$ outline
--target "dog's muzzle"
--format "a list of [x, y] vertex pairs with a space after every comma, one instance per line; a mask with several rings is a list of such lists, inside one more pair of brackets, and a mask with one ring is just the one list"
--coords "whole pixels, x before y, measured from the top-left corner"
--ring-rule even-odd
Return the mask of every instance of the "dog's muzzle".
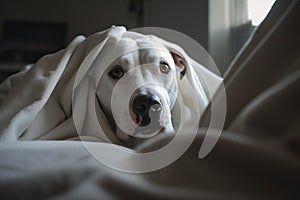
[[157, 122], [158, 124], [161, 116], [162, 107], [161, 103], [159, 99], [156, 95], [149, 93], [143, 94], [143, 93], [137, 95], [133, 98], [131, 108], [134, 115], [132, 117], [135, 122], [138, 126], [144, 127], [150, 124], [151, 120], [155, 120], [152, 123], [156, 124]]

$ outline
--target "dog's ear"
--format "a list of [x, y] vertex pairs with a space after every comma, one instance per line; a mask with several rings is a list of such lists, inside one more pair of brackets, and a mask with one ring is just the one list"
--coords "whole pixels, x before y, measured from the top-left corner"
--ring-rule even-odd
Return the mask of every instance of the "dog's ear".
[[180, 79], [182, 79], [186, 72], [186, 62], [183, 57], [178, 54], [177, 52], [171, 51], [170, 52], [173, 58], [174, 62], [176, 66], [176, 70], [180, 72]]
[[187, 71], [187, 67], [189, 66], [189, 63], [187, 59], [189, 58], [185, 53], [183, 49], [179, 46], [170, 42], [164, 40], [153, 35], [150, 35], [148, 36], [156, 42], [158, 42], [164, 45], [168, 50], [171, 54], [173, 58], [174, 62], [176, 66], [176, 70], [180, 72], [180, 79], [182, 79], [185, 75]]

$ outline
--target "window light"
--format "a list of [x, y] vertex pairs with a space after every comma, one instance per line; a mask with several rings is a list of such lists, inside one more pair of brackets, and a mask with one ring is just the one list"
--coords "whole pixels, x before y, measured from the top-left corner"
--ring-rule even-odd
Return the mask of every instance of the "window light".
[[251, 21], [253, 26], [258, 26], [264, 19], [266, 17], [272, 6], [275, 2], [275, 0], [248, 0], [248, 16]]

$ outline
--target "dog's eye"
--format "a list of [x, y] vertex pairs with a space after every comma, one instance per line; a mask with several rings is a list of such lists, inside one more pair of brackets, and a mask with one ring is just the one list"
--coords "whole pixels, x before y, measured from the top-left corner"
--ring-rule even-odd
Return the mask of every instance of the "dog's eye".
[[167, 74], [170, 70], [170, 65], [169, 67], [168, 63], [164, 62], [160, 62], [160, 68], [161, 72]]
[[109, 73], [110, 76], [114, 79], [119, 79], [124, 75], [124, 71], [121, 66], [115, 66]]

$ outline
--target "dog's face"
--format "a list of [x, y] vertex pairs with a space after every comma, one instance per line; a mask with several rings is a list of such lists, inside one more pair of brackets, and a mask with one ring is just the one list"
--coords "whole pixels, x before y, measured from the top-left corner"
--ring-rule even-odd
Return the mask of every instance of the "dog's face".
[[[131, 40], [121, 40], [118, 46], [124, 49], [124, 54], [112, 63], [108, 67], [101, 78], [96, 92], [100, 105], [115, 131], [119, 139], [126, 140], [130, 136], [141, 138], [145, 138], [153, 136], [161, 132], [166, 133], [171, 133], [174, 131], [171, 119], [171, 110], [176, 100], [177, 88], [177, 77], [176, 72], [184, 72], [184, 66], [180, 56], [171, 52], [161, 44], [149, 42], [142, 42]], [[130, 51], [133, 47], [138, 48], [138, 50]]]

